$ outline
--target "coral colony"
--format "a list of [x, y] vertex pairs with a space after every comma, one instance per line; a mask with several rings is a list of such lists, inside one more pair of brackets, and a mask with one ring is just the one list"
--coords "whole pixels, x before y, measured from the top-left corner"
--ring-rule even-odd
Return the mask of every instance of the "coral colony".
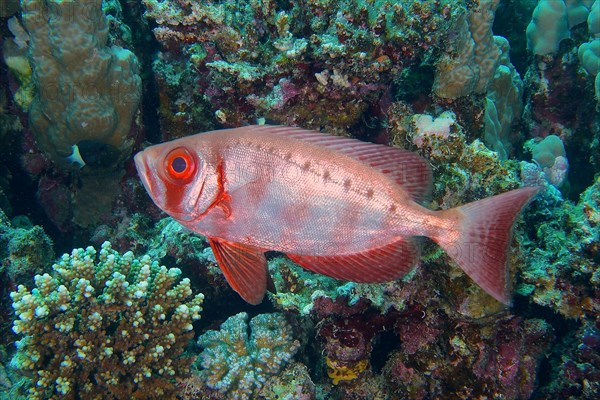
[[29, 392], [31, 398], [44, 399], [59, 396], [63, 398], [163, 398], [174, 394], [174, 379], [189, 373], [189, 358], [182, 355], [186, 343], [192, 337], [193, 321], [199, 319], [204, 296], [200, 293], [193, 297], [189, 278], [179, 279], [181, 271], [175, 268], [168, 269], [146, 256], [136, 260], [131, 252], [122, 255], [112, 250], [110, 242], [104, 242], [98, 254], [94, 248], [76, 249], [70, 254], [64, 254], [53, 267], [53, 274], [35, 275], [35, 288], [30, 291], [22, 284], [11, 295], [16, 316], [13, 331], [25, 337], [16, 344], [18, 349], [13, 361], [23, 370], [32, 372], [32, 386]]
[[[268, 400], [381, 399], [598, 399], [600, 387], [600, 0], [307, 0], [303, 1], [149, 0], [0, 0], [1, 48], [0, 107], [0, 399], [264, 399]], [[183, 204], [194, 211], [170, 217], [155, 205], [145, 189], [157, 190], [159, 168], [142, 168], [146, 187], [137, 173], [132, 155], [161, 144], [207, 131], [254, 126], [291, 126], [333, 136], [343, 148], [354, 140], [407, 150], [431, 169], [432, 186], [409, 194], [430, 211], [448, 210], [517, 189], [538, 193], [515, 220], [507, 245], [505, 297], [498, 301], [469, 278], [454, 260], [466, 249], [443, 249], [427, 238], [414, 238], [415, 264], [401, 278], [368, 283], [359, 263], [332, 262], [342, 275], [319, 263], [315, 270], [354, 280], [339, 280], [305, 269], [308, 259], [279, 252], [252, 251], [242, 243], [198, 235], [177, 222], [203, 217], [196, 200]], [[180, 148], [159, 165], [170, 170], [166, 185], [172, 189], [216, 167], [216, 185], [201, 185], [200, 195], [218, 194], [215, 208], [225, 217], [236, 219], [226, 175], [229, 165], [201, 161]], [[297, 188], [303, 181], [292, 176], [277, 193], [306, 193], [286, 215], [282, 206], [259, 222], [265, 236], [291, 229], [283, 218], [308, 212], [319, 197]], [[315, 151], [301, 162], [281, 151], [280, 159], [323, 182], [335, 182], [336, 175], [323, 172]], [[253, 292], [239, 285], [257, 281], [247, 270], [227, 270], [234, 260], [246, 266], [259, 259], [262, 270], [260, 293], [248, 305], [236, 292]], [[269, 170], [266, 157], [236, 172], [244, 176], [277, 176], [290, 169]], [[239, 153], [280, 154], [266, 135], [262, 142], [242, 147]], [[351, 236], [344, 228], [358, 213], [341, 218], [331, 231], [341, 238]], [[385, 166], [370, 165], [379, 174], [394, 174], [396, 181], [413, 182], [408, 167], [404, 178]], [[325, 222], [342, 214], [341, 203], [326, 203]], [[243, 209], [246, 216], [264, 215], [260, 204], [248, 201]], [[181, 205], [182, 190], [171, 190], [166, 206]], [[369, 257], [369, 271], [394, 267]], [[373, 155], [367, 152], [342, 150], [363, 161]], [[370, 194], [347, 181], [345, 192]]]

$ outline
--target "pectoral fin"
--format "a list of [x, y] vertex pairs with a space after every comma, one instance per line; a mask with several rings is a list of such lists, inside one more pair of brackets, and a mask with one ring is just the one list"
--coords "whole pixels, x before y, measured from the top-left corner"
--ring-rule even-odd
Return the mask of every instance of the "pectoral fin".
[[237, 243], [229, 242], [225, 240], [216, 238], [210, 238], [208, 239], [218, 264], [231, 287], [235, 291], [247, 302], [254, 305], [261, 303], [265, 293], [267, 285], [267, 265], [263, 250], [258, 248]]

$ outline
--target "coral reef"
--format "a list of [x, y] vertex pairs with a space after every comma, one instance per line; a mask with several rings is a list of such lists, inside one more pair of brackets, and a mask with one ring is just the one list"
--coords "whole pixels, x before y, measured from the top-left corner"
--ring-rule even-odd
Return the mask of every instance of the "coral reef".
[[65, 398], [116, 399], [162, 399], [174, 395], [176, 381], [188, 375], [192, 359], [183, 356], [184, 347], [193, 336], [192, 322], [200, 318], [203, 294], [192, 296], [189, 279], [179, 280], [181, 272], [177, 268], [168, 269], [147, 256], [137, 260], [130, 251], [122, 255], [111, 249], [110, 243], [105, 242], [97, 255], [95, 248], [76, 249], [70, 254], [63, 255], [53, 267], [54, 273], [35, 276], [35, 289], [30, 291], [22, 284], [11, 295], [16, 316], [13, 329], [16, 334], [25, 336], [17, 342], [18, 350], [12, 361], [20, 369], [31, 373], [32, 384], [28, 390], [31, 399]]
[[568, 161], [562, 140], [557, 135], [550, 135], [542, 140], [537, 142], [533, 140], [525, 144], [525, 147], [530, 149], [532, 153], [532, 158], [535, 163], [543, 172], [548, 182], [557, 187], [561, 187], [567, 177], [568, 169]]
[[[565, 192], [580, 193], [593, 182], [595, 172], [599, 171], [600, 160], [594, 155], [598, 153], [598, 131], [600, 124], [600, 115], [597, 111], [597, 101], [598, 93], [595, 88], [600, 82], [596, 77], [597, 72], [596, 51], [599, 31], [598, 14], [599, 1], [590, 0], [578, 1], [540, 1], [528, 30], [529, 47], [535, 57], [528, 67], [524, 77], [526, 106], [523, 115], [523, 122], [528, 132], [534, 137], [559, 136], [568, 152], [570, 169], [578, 171], [574, 179], [569, 180], [570, 187], [565, 188]], [[548, 25], [548, 29], [535, 28], [540, 24]], [[541, 12], [545, 13], [543, 19], [536, 18]], [[532, 37], [531, 31], [538, 32]], [[595, 168], [588, 168], [590, 164]]]
[[141, 81], [137, 56], [117, 44], [128, 44], [132, 39], [126, 25], [116, 18], [120, 9], [117, 2], [95, 0], [86, 2], [22, 0], [21, 26], [17, 17], [11, 18], [9, 25], [13, 38], [6, 38], [3, 47], [3, 57], [14, 77], [9, 80], [14, 103], [27, 113], [27, 128], [23, 134], [22, 159], [25, 169], [38, 184], [38, 201], [48, 216], [61, 231], [67, 232], [77, 228], [95, 227], [102, 217], [110, 213], [114, 201], [120, 193], [119, 181], [125, 174], [124, 165], [129, 159], [134, 143], [140, 139], [135, 137], [138, 126], [134, 120], [141, 97]]
[[190, 278], [196, 286], [202, 287], [203, 294], [212, 299], [213, 304], [223, 301], [225, 306], [231, 304], [230, 294], [233, 292], [217, 264], [211, 249], [206, 239], [193, 233], [170, 217], [164, 218], [157, 217], [155, 221], [148, 215], [139, 213], [129, 215], [123, 209], [116, 214], [114, 223], [101, 225], [92, 233], [91, 242], [98, 245], [109, 239], [115, 249], [123, 251], [130, 249], [136, 252], [143, 252], [156, 259], [168, 259], [180, 266], [184, 275]]
[[[466, 11], [462, 1], [411, 1], [400, 3], [385, 1], [312, 1], [283, 4], [273, 1], [231, 3], [220, 1], [201, 3], [186, 1], [162, 1], [146, 0], [146, 17], [157, 22], [154, 34], [163, 47], [162, 57], [154, 67], [160, 85], [171, 87], [175, 84], [184, 87], [177, 93], [170, 89], [164, 92], [177, 95], [172, 98], [161, 98], [163, 115], [190, 120], [187, 125], [196, 126], [200, 123], [195, 121], [191, 94], [199, 91], [208, 100], [217, 121], [226, 126], [236, 126], [263, 118], [283, 123], [314, 127], [324, 126], [331, 132], [340, 131], [358, 123], [371, 108], [379, 113], [379, 102], [396, 76], [408, 67], [433, 63], [447, 43], [448, 28]], [[170, 127], [182, 127], [178, 122], [166, 120], [164, 124]], [[187, 71], [195, 71], [193, 77]]]
[[[409, 0], [203, 1], [177, 0], [109, 1], [22, 0], [23, 15], [17, 1], [0, 1], [1, 44], [0, 93], [0, 248], [0, 398], [68, 398], [299, 399], [428, 399], [432, 398], [595, 399], [600, 389], [600, 270], [600, 116], [598, 112], [600, 9], [599, 0]], [[132, 149], [210, 129], [263, 122], [311, 128], [412, 150], [429, 160], [434, 176], [431, 197], [423, 201], [429, 209], [445, 209], [523, 186], [541, 186], [540, 193], [516, 223], [509, 261], [514, 304], [508, 309], [475, 286], [437, 245], [423, 239], [419, 264], [401, 280], [377, 284], [343, 282], [305, 270], [280, 255], [268, 254], [268, 267], [275, 289], [257, 309], [242, 303], [228, 286], [204, 237], [194, 235], [151, 204], [129, 160]], [[60, 259], [50, 273], [49, 259], [84, 242], [103, 249], [78, 249]], [[190, 329], [204, 307], [196, 335]], [[182, 268], [169, 270], [151, 260]], [[35, 288], [25, 288], [35, 274]], [[185, 346], [198, 338], [199, 347]], [[85, 164], [75, 162], [77, 150]]]
[[298, 341], [293, 339], [291, 328], [282, 314], [261, 314], [254, 317], [249, 321], [250, 333], [248, 335], [248, 314], [240, 313], [227, 319], [221, 326], [220, 331], [208, 331], [199, 337], [198, 344], [204, 349], [199, 357], [200, 375], [208, 387], [224, 394], [229, 398], [239, 400], [249, 399], [256, 392], [262, 388], [269, 377], [279, 373], [294, 355], [300, 346]]
[[584, 68], [590, 76], [595, 77], [594, 84], [594, 90], [596, 99], [600, 104], [600, 1], [595, 0], [590, 8], [587, 20], [588, 29], [588, 33], [590, 37], [590, 41], [581, 45], [578, 49], [578, 56], [581, 63]]
[[385, 317], [357, 313], [349, 316], [336, 318], [335, 314], [331, 314], [321, 322], [318, 331], [318, 335], [324, 342], [323, 346], [328, 375], [334, 385], [338, 385], [342, 382], [349, 387], [348, 383], [371, 374], [370, 358], [372, 349], [372, 341], [375, 335], [385, 327]]
[[569, 24], [567, 13], [567, 8], [564, 1], [542, 0], [538, 4], [533, 13], [532, 20], [527, 29], [528, 46], [535, 55], [543, 55], [557, 51], [560, 43], [562, 40], [570, 37]]
[[28, 60], [27, 55], [29, 36], [15, 16], [8, 20], [7, 26], [15, 38], [12, 40], [5, 40], [2, 47], [4, 61], [11, 72], [18, 81], [19, 87], [14, 94], [14, 101], [22, 110], [27, 111], [33, 100], [35, 93], [35, 88], [32, 79], [33, 72]]
[[287, 365], [285, 369], [278, 374], [270, 376], [265, 383], [262, 388], [258, 391], [257, 396], [268, 400], [312, 400], [317, 399], [315, 391], [315, 386], [310, 377], [307, 367], [303, 364], [296, 362], [292, 362]]
[[[504, 317], [483, 326], [460, 321], [449, 330], [442, 325], [435, 325], [436, 321], [445, 321], [438, 316], [425, 316], [425, 323], [417, 324], [400, 319], [397, 326], [401, 333], [402, 342], [400, 350], [391, 355], [385, 366], [384, 374], [395, 394], [405, 399], [449, 398], [485, 398], [528, 399], [533, 393], [540, 359], [545, 355], [553, 336], [551, 327], [541, 320], [523, 320], [517, 317]], [[429, 328], [429, 332], [419, 330], [433, 324], [436, 328]], [[415, 344], [410, 342], [416, 339], [422, 342]], [[404, 326], [406, 322], [413, 326]], [[423, 333], [427, 339], [423, 342]]]
[[553, 366], [549, 379], [550, 384], [541, 390], [539, 398], [589, 399], [597, 398], [600, 388], [600, 325], [597, 317], [595, 321], [587, 321], [562, 343], [555, 350], [557, 362]]
[[512, 143], [517, 141], [511, 136], [513, 125], [518, 121], [523, 110], [522, 96], [523, 92], [523, 83], [519, 74], [511, 62], [509, 56], [510, 49], [508, 41], [501, 37], [495, 36], [494, 40], [501, 52], [498, 66], [487, 90], [484, 120], [484, 129], [483, 140], [489, 148], [497, 152], [501, 159], [507, 159], [512, 149]]
[[[586, 52], [588, 46], [598, 46], [595, 42], [595, 37], [600, 31], [598, 12], [600, 11], [600, 3], [596, 0], [563, 0], [565, 1], [540, 0], [533, 13], [531, 22], [527, 28], [527, 33], [528, 46], [533, 54], [542, 56], [558, 52], [561, 41], [572, 37], [572, 30], [576, 27], [581, 24], [587, 23], [589, 34], [592, 38], [591, 42], [584, 45], [587, 48], [582, 51]], [[591, 75], [595, 76], [597, 72], [598, 67], [589, 65], [596, 73], [592, 73], [589, 69], [588, 71]]]
[[494, 38], [491, 30], [494, 20], [494, 13], [498, 5], [499, 0], [481, 0], [477, 7], [461, 17], [454, 28], [458, 31], [457, 36], [457, 41], [453, 43], [452, 56], [445, 56], [436, 64], [436, 73], [433, 90], [436, 95], [445, 98], [455, 98], [473, 93], [485, 93], [490, 82], [494, 76], [501, 55], [501, 51]]
[[[454, 119], [446, 119], [444, 134], [430, 126], [424, 128], [421, 123], [422, 117], [415, 118], [406, 114], [406, 110], [402, 103], [393, 103], [389, 111], [389, 123], [388, 127], [391, 144], [400, 147], [408, 148], [416, 151], [429, 160], [433, 168], [436, 172], [432, 197], [436, 203], [435, 206], [446, 209], [476, 198], [485, 197], [519, 187], [518, 164], [513, 160], [501, 160], [498, 153], [487, 149], [481, 141], [476, 139], [469, 143], [462, 125]], [[447, 112], [443, 112], [433, 120], [437, 120], [445, 116]]]

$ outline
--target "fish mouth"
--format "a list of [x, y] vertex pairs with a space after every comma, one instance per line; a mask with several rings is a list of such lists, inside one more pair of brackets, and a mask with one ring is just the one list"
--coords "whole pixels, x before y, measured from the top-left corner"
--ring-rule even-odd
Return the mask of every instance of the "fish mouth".
[[164, 204], [161, 200], [160, 191], [158, 193], [154, 191], [159, 189], [161, 185], [155, 182], [155, 171], [151, 165], [152, 159], [145, 151], [141, 151], [134, 156], [134, 160], [138, 175], [147, 193], [155, 205], [165, 212], [172, 216], [173, 212], [165, 210]]
[[153, 192], [153, 187], [150, 178], [152, 172], [149, 167], [148, 164], [144, 158], [144, 153], [145, 152], [141, 151], [134, 156], [134, 160], [137, 172], [146, 190], [150, 196], [154, 199]]

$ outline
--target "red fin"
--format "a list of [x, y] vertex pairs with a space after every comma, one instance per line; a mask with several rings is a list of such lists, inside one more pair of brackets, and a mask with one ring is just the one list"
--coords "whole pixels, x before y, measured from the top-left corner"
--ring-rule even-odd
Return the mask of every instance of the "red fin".
[[419, 256], [417, 247], [413, 240], [407, 238], [383, 247], [374, 249], [364, 252], [341, 256], [310, 256], [291, 254], [287, 254], [290, 259], [306, 269], [338, 279], [362, 283], [371, 283], [393, 281], [403, 276], [411, 270]]
[[265, 294], [267, 283], [267, 272], [266, 259], [263, 251], [257, 248], [214, 238], [209, 238], [209, 242], [219, 266], [223, 272], [230, 286], [247, 302], [254, 305], [260, 304]]
[[280, 126], [258, 125], [244, 128], [261, 133], [277, 134], [317, 145], [343, 154], [361, 162], [389, 176], [409, 194], [413, 200], [419, 202], [427, 199], [430, 194], [432, 186], [432, 173], [429, 163], [417, 154], [409, 151], [378, 144], [364, 142], [354, 139], [324, 134], [319, 132], [290, 127]]
[[496, 299], [506, 304], [510, 304], [510, 295], [507, 262], [507, 255], [511, 239], [511, 233], [514, 221], [521, 210], [537, 192], [539, 188], [535, 187], [526, 187], [470, 203], [452, 210], [440, 211], [441, 214], [446, 213], [449, 218], [455, 218], [458, 213], [460, 220], [457, 230], [457, 235], [448, 234], [438, 238], [433, 238], [466, 273], [485, 291]]

